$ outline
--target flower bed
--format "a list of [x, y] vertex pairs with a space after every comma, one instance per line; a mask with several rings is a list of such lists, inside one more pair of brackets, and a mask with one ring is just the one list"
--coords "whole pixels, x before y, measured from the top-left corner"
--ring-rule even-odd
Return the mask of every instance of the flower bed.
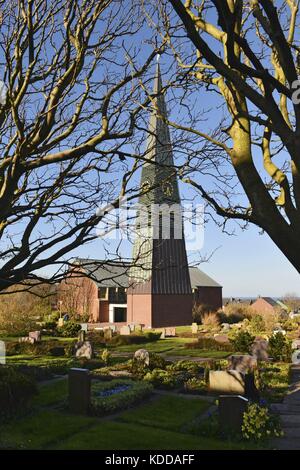
[[113, 413], [127, 408], [138, 402], [142, 399], [150, 395], [153, 390], [152, 385], [144, 382], [129, 380], [120, 380], [116, 379], [109, 382], [94, 381], [92, 385], [91, 406], [91, 410], [92, 414], [99, 416], [109, 413]]

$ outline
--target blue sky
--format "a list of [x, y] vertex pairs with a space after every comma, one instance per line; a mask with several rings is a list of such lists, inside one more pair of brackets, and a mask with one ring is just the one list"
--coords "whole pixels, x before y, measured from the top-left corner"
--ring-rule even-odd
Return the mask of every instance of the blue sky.
[[[201, 257], [210, 259], [198, 266], [223, 286], [223, 296], [244, 297], [268, 296], [281, 297], [288, 293], [295, 293], [300, 295], [300, 285], [298, 273], [266, 234], [261, 234], [259, 227], [251, 226], [246, 230], [242, 230], [233, 222], [230, 227], [235, 229], [235, 235], [230, 236], [224, 233], [213, 221], [209, 220], [204, 229], [204, 246], [197, 252], [187, 252], [191, 262], [198, 262]], [[76, 255], [86, 257], [102, 259], [106, 258], [105, 246], [112, 254], [118, 244], [110, 243], [109, 248], [100, 240], [76, 250]], [[218, 104], [213, 95], [203, 90], [198, 96], [203, 109], [210, 107], [216, 108]], [[124, 241], [120, 252], [126, 257], [130, 256], [132, 246]], [[255, 164], [263, 171], [260, 155], [254, 152]], [[180, 183], [180, 191], [183, 198], [190, 193], [188, 189]], [[175, 121], [179, 111], [174, 107], [170, 113], [170, 119]], [[199, 179], [204, 181], [208, 188], [212, 183], [200, 174]], [[207, 129], [215, 124], [211, 119], [204, 124]], [[176, 162], [176, 150], [174, 156]], [[139, 180], [139, 174], [135, 179]], [[162, 77], [166, 80], [166, 76]]]

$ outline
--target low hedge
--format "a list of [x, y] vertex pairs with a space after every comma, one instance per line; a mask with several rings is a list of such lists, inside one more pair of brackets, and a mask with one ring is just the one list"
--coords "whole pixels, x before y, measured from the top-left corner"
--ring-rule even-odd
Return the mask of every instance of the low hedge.
[[92, 370], [102, 367], [104, 365], [103, 361], [94, 359], [90, 360], [82, 359], [65, 358], [55, 359], [50, 357], [48, 358], [44, 358], [39, 361], [34, 358], [32, 361], [19, 361], [11, 365], [11, 367], [19, 371], [25, 375], [31, 377], [37, 381], [41, 381], [50, 379], [57, 375], [64, 375], [68, 373], [69, 369], [73, 367], [86, 368]]
[[113, 336], [111, 340], [108, 342], [112, 345], [117, 346], [127, 345], [138, 344], [142, 344], [156, 341], [160, 338], [161, 334], [161, 332], [156, 333], [154, 332], [148, 332], [141, 334], [123, 335], [119, 335]]
[[190, 349], [215, 350], [213, 351], [226, 351], [231, 352], [232, 350], [232, 344], [226, 343], [221, 343], [217, 342], [214, 338], [204, 337], [199, 337], [197, 341], [196, 342], [192, 342], [185, 344], [185, 348]]
[[13, 367], [5, 366], [0, 366], [0, 421], [11, 417], [24, 410], [28, 405], [33, 397], [37, 392], [37, 388], [34, 380]]
[[152, 384], [155, 388], [164, 389], [173, 389], [178, 387], [183, 384], [186, 378], [186, 374], [183, 372], [177, 372], [168, 370], [158, 369], [154, 369], [146, 373], [143, 379], [145, 381]]
[[75, 342], [65, 341], [60, 341], [53, 339], [32, 344], [27, 342], [10, 341], [6, 342], [6, 356], [24, 355], [43, 356], [48, 355], [57, 357], [60, 356], [71, 356], [73, 347]]
[[[153, 390], [152, 385], [144, 382], [140, 382], [129, 380], [120, 380], [116, 379], [109, 382], [95, 381], [92, 385], [91, 408], [91, 414], [98, 416], [103, 416], [104, 414], [113, 413], [127, 408], [138, 402], [151, 394]], [[109, 394], [110, 390], [121, 390], [117, 393]], [[104, 394], [102, 396], [96, 395], [100, 393]]]

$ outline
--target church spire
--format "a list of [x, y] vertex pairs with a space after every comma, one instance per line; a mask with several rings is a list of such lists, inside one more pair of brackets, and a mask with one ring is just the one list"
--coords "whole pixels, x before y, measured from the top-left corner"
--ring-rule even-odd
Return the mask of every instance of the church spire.
[[155, 188], [151, 191], [140, 197], [140, 203], [145, 204], [153, 203], [155, 204], [170, 203], [168, 204], [180, 203], [178, 187], [172, 151], [172, 147], [169, 129], [167, 122], [168, 116], [163, 87], [159, 61], [157, 61], [153, 89], [153, 98], [149, 123], [145, 157], [148, 161], [143, 165], [141, 181], [141, 186], [145, 188], [145, 192], [150, 186]]

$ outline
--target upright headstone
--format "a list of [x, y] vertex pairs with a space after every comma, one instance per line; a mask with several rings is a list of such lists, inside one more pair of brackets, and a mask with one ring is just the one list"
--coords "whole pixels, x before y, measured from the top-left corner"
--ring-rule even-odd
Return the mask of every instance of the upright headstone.
[[135, 328], [135, 324], [129, 324], [128, 326], [130, 330], [130, 332], [134, 332]]
[[116, 325], [110, 325], [110, 328], [113, 333], [115, 333], [117, 330]]
[[197, 334], [198, 332], [198, 324], [196, 323], [192, 323], [192, 328], [191, 326], [192, 332], [192, 334]]
[[80, 342], [84, 342], [86, 338], [86, 332], [84, 330], [80, 330], [78, 333], [78, 341]]
[[6, 362], [6, 346], [4, 341], [0, 341], [0, 364], [4, 365]]
[[91, 343], [89, 341], [85, 341], [83, 342], [79, 342], [75, 344], [75, 356], [79, 358], [84, 358], [89, 360], [92, 359], [93, 355], [93, 351]]
[[72, 413], [79, 414], [87, 414], [89, 410], [90, 405], [91, 385], [91, 379], [89, 370], [76, 368], [72, 368], [69, 370], [68, 383], [68, 398], [69, 408]]
[[111, 340], [113, 335], [112, 333], [112, 329], [110, 328], [106, 328], [108, 329], [104, 329], [104, 339], [107, 340]]
[[88, 323], [82, 323], [81, 325], [81, 329], [86, 332], [88, 332]]
[[245, 385], [244, 374], [234, 370], [219, 371], [209, 370], [209, 390], [214, 393], [223, 394], [245, 395]]
[[130, 335], [131, 331], [129, 327], [130, 326], [122, 326], [120, 329], [120, 335]]
[[63, 318], [59, 318], [58, 321], [58, 327], [62, 327], [64, 324], [64, 319]]
[[161, 333], [160, 339], [165, 339], [166, 337], [166, 330], [164, 327], [161, 331], [160, 329]]
[[144, 364], [145, 365], [149, 366], [150, 360], [150, 356], [148, 351], [144, 349], [138, 349], [134, 354], [134, 359]]
[[218, 407], [219, 415], [219, 422], [221, 430], [225, 433], [241, 433], [243, 421], [243, 415], [247, 409], [248, 401], [246, 398], [239, 395], [220, 395], [219, 398], [219, 403]]
[[169, 327], [165, 329], [165, 336], [168, 337], [175, 337], [176, 335], [176, 328], [174, 327]]

